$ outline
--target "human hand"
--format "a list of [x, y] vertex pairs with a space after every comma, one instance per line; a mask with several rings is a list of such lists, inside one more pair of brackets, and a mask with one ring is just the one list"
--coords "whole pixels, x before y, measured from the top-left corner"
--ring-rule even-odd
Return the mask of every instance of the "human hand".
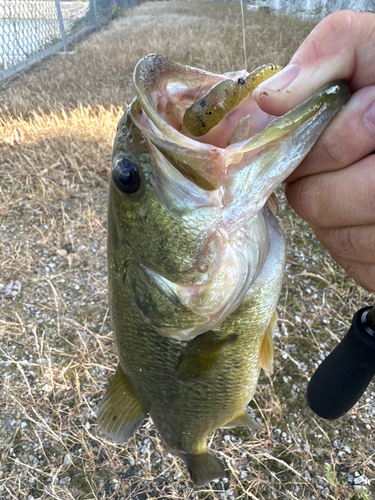
[[317, 237], [328, 250], [335, 261], [360, 285], [370, 291], [375, 291], [375, 155], [370, 154], [375, 151], [375, 14], [349, 11], [338, 11], [325, 18], [311, 33], [299, 48], [289, 64], [283, 71], [261, 84], [253, 94], [260, 107], [267, 113], [281, 115], [298, 105], [324, 84], [335, 79], [345, 79], [349, 84], [353, 93], [351, 99], [331, 122], [304, 161], [286, 181], [286, 195], [290, 204], [297, 213], [310, 224]]

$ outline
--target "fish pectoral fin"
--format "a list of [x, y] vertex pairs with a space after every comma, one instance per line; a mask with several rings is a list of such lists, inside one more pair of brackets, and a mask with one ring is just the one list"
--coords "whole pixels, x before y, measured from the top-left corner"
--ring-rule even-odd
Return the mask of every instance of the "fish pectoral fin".
[[261, 346], [260, 350], [259, 359], [259, 363], [260, 367], [264, 369], [268, 374], [273, 374], [273, 364], [274, 356], [272, 336], [276, 326], [277, 320], [277, 312], [275, 311], [268, 326], [267, 326]]
[[97, 416], [99, 424], [104, 433], [108, 438], [117, 443], [121, 443], [127, 440], [138, 428], [142, 423], [146, 414], [140, 401], [136, 394], [131, 381], [123, 371], [119, 365], [116, 373], [108, 388], [106, 393], [100, 405]]
[[225, 469], [223, 463], [219, 460], [208, 450], [198, 454], [181, 454], [181, 457], [187, 465], [192, 480], [195, 486], [199, 487], [203, 486], [212, 480], [224, 477], [226, 477]]
[[223, 338], [219, 338], [214, 332], [210, 331], [199, 335], [189, 342], [186, 348], [179, 357], [177, 373], [178, 377], [182, 379], [206, 376], [215, 366], [217, 363], [221, 352], [224, 347], [236, 341], [239, 336], [236, 334], [231, 334]]
[[230, 428], [239, 427], [248, 428], [255, 431], [260, 431], [262, 430], [262, 426], [256, 422], [246, 410], [243, 413], [236, 417], [226, 424], [221, 428]]
[[267, 205], [275, 217], [277, 215], [279, 206], [278, 205], [278, 201], [275, 192], [273, 192], [269, 197], [266, 202]]

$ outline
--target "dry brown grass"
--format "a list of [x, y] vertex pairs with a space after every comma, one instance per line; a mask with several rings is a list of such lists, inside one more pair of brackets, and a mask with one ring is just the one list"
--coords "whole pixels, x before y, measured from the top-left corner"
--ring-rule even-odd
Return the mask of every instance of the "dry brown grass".
[[[350, 414], [337, 422], [322, 422], [307, 409], [303, 394], [308, 380], [321, 357], [329, 352], [347, 329], [353, 312], [372, 299], [341, 273], [311, 235], [309, 228], [290, 211], [281, 195], [281, 215], [289, 245], [289, 263], [279, 311], [279, 331], [275, 339], [275, 375], [270, 379], [262, 375], [252, 408], [263, 422], [264, 431], [255, 437], [242, 430], [216, 431], [210, 447], [226, 462], [231, 476], [229, 481], [213, 483], [201, 490], [193, 489], [184, 464], [165, 452], [150, 420], [122, 447], [105, 440], [96, 425], [95, 410], [117, 363], [107, 316], [106, 227], [107, 177], [116, 122], [133, 95], [131, 76], [135, 63], [145, 54], [156, 51], [176, 60], [218, 72], [243, 68], [242, 37], [238, 4], [146, 3], [75, 47], [74, 53], [56, 56], [4, 86], [0, 96], [0, 288], [17, 275], [24, 289], [13, 301], [0, 297], [0, 377], [2, 388], [0, 399], [0, 499], [133, 499], [302, 499], [366, 499], [374, 495], [374, 446], [372, 440], [375, 417], [375, 394], [373, 384]], [[274, 17], [246, 13], [249, 68], [268, 61], [285, 64], [312, 26]], [[348, 479], [357, 472], [365, 477], [367, 491], [354, 490]]]
[[[183, 63], [217, 72], [221, 72], [241, 69], [244, 65], [241, 22], [239, 5], [223, 3], [209, 5], [200, 3], [160, 2], [150, 2], [128, 13], [125, 17], [113, 23], [77, 46], [72, 54], [57, 56], [43, 63], [7, 87], [0, 97], [0, 109], [9, 111], [14, 114], [26, 116], [32, 111], [39, 110], [46, 112], [63, 108], [67, 111], [78, 106], [123, 106], [134, 97], [131, 84], [134, 67], [141, 58], [149, 53], [156, 52]], [[249, 69], [268, 62], [285, 64], [312, 27], [311, 23], [302, 23], [283, 18], [279, 19], [262, 14], [246, 12], [246, 28], [248, 63]]]

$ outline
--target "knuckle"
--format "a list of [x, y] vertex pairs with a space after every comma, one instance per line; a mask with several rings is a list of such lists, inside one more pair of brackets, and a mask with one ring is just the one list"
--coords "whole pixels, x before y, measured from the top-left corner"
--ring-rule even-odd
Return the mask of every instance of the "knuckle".
[[332, 138], [328, 136], [328, 134], [325, 135], [323, 134], [319, 142], [320, 149], [319, 154], [319, 161], [329, 165], [330, 169], [334, 169], [342, 167], [343, 157], [346, 153], [340, 145], [338, 141], [332, 141]]
[[311, 177], [305, 177], [307, 178], [302, 178], [288, 185], [285, 192], [289, 203], [296, 213], [307, 222], [311, 224], [316, 224], [317, 220], [319, 220], [319, 213], [318, 204], [316, 201], [316, 193], [311, 185]]
[[327, 205], [327, 199], [328, 201], [332, 190], [329, 176], [321, 175], [306, 177], [301, 184], [300, 193], [300, 198], [299, 202], [301, 207], [302, 218], [312, 225], [325, 227], [330, 225], [329, 211]]
[[365, 265], [351, 262], [344, 266], [343, 265], [344, 269], [349, 276], [359, 285], [366, 290], [370, 292], [375, 292], [375, 265]]
[[372, 265], [367, 267], [366, 271], [365, 271], [362, 283], [358, 283], [364, 288], [370, 292], [375, 292], [375, 265]]
[[359, 174], [363, 174], [359, 178], [360, 183], [363, 187], [362, 194], [363, 192], [363, 198], [369, 214], [375, 214], [375, 161], [370, 157], [365, 169]]
[[347, 36], [347, 34], [351, 29], [355, 21], [356, 13], [350, 10], [340, 10], [332, 13], [322, 20], [321, 24], [321, 28], [330, 32], [346, 34], [344, 35]]
[[353, 233], [353, 227], [345, 227], [343, 228], [332, 228], [326, 229], [324, 228], [317, 231], [317, 237], [329, 251], [333, 258], [346, 259], [350, 260], [352, 259], [357, 260], [358, 256], [358, 242]]

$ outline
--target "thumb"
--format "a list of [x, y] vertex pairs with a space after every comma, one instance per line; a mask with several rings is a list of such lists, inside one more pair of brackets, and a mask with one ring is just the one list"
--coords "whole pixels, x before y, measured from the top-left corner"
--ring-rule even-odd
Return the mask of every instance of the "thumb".
[[333, 13], [320, 22], [301, 45], [289, 63], [282, 71], [258, 86], [252, 94], [262, 110], [272, 115], [281, 115], [292, 109], [305, 100], [324, 84], [337, 79], [343, 79], [348, 81], [353, 92], [363, 87], [375, 84], [375, 57], [373, 48], [375, 43], [375, 14], [358, 12], [346, 10]]

